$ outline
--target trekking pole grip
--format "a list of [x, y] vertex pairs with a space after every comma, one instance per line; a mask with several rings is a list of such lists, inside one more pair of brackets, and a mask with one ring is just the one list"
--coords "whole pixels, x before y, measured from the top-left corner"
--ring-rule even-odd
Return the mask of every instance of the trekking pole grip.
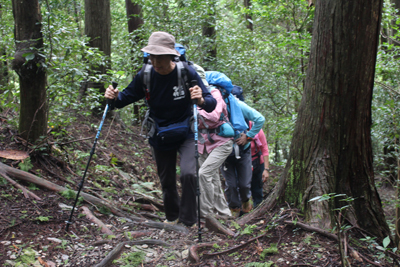
[[[115, 99], [107, 99], [107, 105], [112, 109], [114, 107]], [[117, 82], [113, 81], [112, 82], [112, 86], [115, 90], [117, 88], [118, 84]]]
[[[197, 85], [198, 85], [198, 81], [196, 80], [191, 80], [191, 86], [193, 87]], [[197, 99], [192, 99], [192, 102], [195, 106], [197, 103]]]

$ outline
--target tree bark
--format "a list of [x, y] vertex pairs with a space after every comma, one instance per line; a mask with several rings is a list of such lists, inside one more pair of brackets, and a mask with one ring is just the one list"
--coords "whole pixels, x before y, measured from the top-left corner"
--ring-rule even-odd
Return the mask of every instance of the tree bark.
[[312, 198], [330, 193], [343, 194], [355, 198], [347, 212], [350, 221], [378, 237], [382, 238], [391, 234], [385, 219], [379, 196], [375, 187], [372, 162], [371, 129], [371, 107], [375, 67], [382, 7], [382, 0], [374, 0], [362, 1], [326, 0], [316, 2], [316, 7], [310, 58], [304, 92], [291, 145], [289, 159], [282, 177], [270, 198], [270, 202], [262, 204], [266, 206], [274, 202], [273, 197], [279, 197], [279, 201], [291, 203], [301, 209], [310, 224], [325, 229], [334, 227], [333, 209], [346, 205], [339, 197], [332, 201], [308, 201]]
[[[143, 20], [141, 17], [142, 9], [140, 5], [136, 3], [134, 3], [134, 0], [125, 0], [126, 6], [126, 10], [128, 22], [128, 31], [131, 35], [143, 25]], [[141, 66], [141, 62], [134, 62], [138, 60], [137, 58], [133, 56], [134, 54], [134, 46], [138, 45], [141, 41], [140, 37], [136, 35], [137, 36], [133, 36], [133, 39], [131, 51], [132, 55], [131, 59], [132, 63], [132, 66]], [[133, 111], [135, 118], [138, 118], [138, 121], [141, 121], [140, 116], [140, 110], [141, 104], [134, 103], [133, 106], [134, 106]], [[138, 69], [133, 69], [132, 72], [135, 73], [140, 70]]]
[[205, 23], [202, 28], [202, 35], [207, 38], [206, 39], [206, 49], [207, 49], [205, 58], [203, 59], [206, 61], [214, 61], [211, 59], [215, 59], [217, 55], [216, 41], [215, 18], [215, 9], [216, 3], [217, 2], [214, 1], [210, 2], [210, 6], [208, 14], [208, 17]]
[[[98, 48], [101, 51], [109, 58], [111, 54], [111, 21], [110, 4], [110, 0], [85, 0], [85, 34], [90, 38], [89, 42], [89, 46]], [[99, 91], [102, 95], [105, 91], [104, 83], [88, 83], [87, 85], [83, 85], [81, 89], [82, 90], [81, 94], [84, 95], [87, 88], [99, 88]], [[110, 60], [104, 65], [98, 66], [91, 66], [92, 73], [106, 74], [108, 69], [110, 69]], [[102, 110], [103, 110], [106, 104], [106, 100], [103, 100], [101, 110], [95, 110], [95, 113], [99, 112], [100, 115]]]
[[135, 4], [133, 0], [125, 0], [126, 6], [126, 10], [128, 22], [128, 32], [131, 33], [140, 28], [143, 24], [144, 23], [142, 18], [141, 17], [141, 11], [142, 9], [140, 5], [136, 3]]
[[253, 24], [251, 12], [251, 8], [252, 4], [251, 5], [251, 0], [244, 0], [244, 6], [246, 10], [245, 17], [247, 30], [248, 28], [251, 31], [253, 31]]
[[28, 141], [33, 142], [46, 133], [47, 127], [47, 110], [48, 108], [46, 94], [46, 71], [44, 66], [45, 58], [41, 55], [43, 47], [43, 40], [41, 28], [41, 23], [42, 19], [38, 0], [13, 0], [12, 2], [15, 25], [14, 33], [16, 44], [16, 51], [12, 63], [12, 67], [19, 76], [20, 90], [20, 105], [19, 132], [22, 137]]
[[[7, 86], [9, 78], [8, 71], [7, 61], [5, 59], [3, 63], [0, 62], [0, 94], [1, 94], [5, 91], [5, 87]], [[6, 52], [5, 46], [1, 45], [0, 48], [0, 56], [4, 56], [6, 58], [7, 55]], [[3, 7], [0, 3], [0, 20], [2, 19], [3, 9]], [[1, 112], [1, 108], [0, 110]]]

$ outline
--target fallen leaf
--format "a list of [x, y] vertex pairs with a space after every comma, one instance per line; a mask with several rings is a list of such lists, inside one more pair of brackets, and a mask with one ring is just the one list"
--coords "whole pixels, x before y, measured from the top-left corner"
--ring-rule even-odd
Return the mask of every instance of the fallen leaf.
[[28, 153], [24, 151], [12, 150], [1, 150], [0, 153], [0, 157], [8, 159], [19, 160], [23, 160], [29, 157]]
[[42, 257], [38, 257], [39, 263], [46, 267], [50, 267], [49, 266], [43, 259], [40, 258]]

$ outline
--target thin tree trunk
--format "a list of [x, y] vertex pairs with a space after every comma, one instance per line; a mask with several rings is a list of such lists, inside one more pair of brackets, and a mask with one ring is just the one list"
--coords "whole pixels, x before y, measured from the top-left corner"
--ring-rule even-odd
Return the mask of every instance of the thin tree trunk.
[[251, 13], [251, 9], [252, 3], [251, 5], [251, 0], [244, 0], [244, 6], [246, 9], [245, 17], [246, 23], [246, 27], [251, 31], [253, 31], [253, 22]]
[[215, 20], [215, 5], [216, 5], [215, 1], [210, 2], [210, 4], [214, 7], [209, 9], [208, 18], [202, 28], [202, 35], [207, 38], [205, 39], [207, 40], [206, 45], [206, 49], [207, 49], [205, 58], [203, 59], [206, 61], [211, 61], [217, 57], [216, 39]]
[[[141, 11], [142, 9], [140, 5], [133, 2], [135, 1], [131, 0], [125, 0], [126, 6], [126, 10], [128, 22], [128, 31], [131, 35], [132, 34], [137, 30], [141, 28], [143, 24], [144, 23], [142, 18], [141, 17]], [[133, 39], [131, 51], [132, 54], [131, 60], [132, 62], [131, 66], [141, 66], [141, 62], [134, 62], [138, 59], [137, 58], [133, 56], [134, 54], [134, 47], [138, 45], [141, 41], [140, 37], [138, 36], [134, 36]], [[141, 121], [140, 116], [140, 109], [141, 105], [136, 103], [134, 103], [133, 109], [133, 113], [135, 118], [138, 118], [138, 121]], [[135, 73], [141, 68], [137, 68], [139, 69], [133, 69], [132, 72]]]

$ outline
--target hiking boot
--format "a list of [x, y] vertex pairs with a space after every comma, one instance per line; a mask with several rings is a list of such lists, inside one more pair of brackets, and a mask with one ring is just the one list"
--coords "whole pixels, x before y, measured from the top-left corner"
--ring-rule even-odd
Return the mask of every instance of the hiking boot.
[[176, 225], [178, 223], [178, 219], [174, 220], [175, 221], [170, 221], [166, 219], [165, 221], [164, 219], [164, 223], [172, 225]]
[[232, 215], [233, 218], [238, 218], [240, 213], [240, 208], [230, 208]]
[[249, 199], [247, 202], [242, 202], [242, 209], [243, 213], [247, 213], [251, 211], [252, 209], [252, 205]]

